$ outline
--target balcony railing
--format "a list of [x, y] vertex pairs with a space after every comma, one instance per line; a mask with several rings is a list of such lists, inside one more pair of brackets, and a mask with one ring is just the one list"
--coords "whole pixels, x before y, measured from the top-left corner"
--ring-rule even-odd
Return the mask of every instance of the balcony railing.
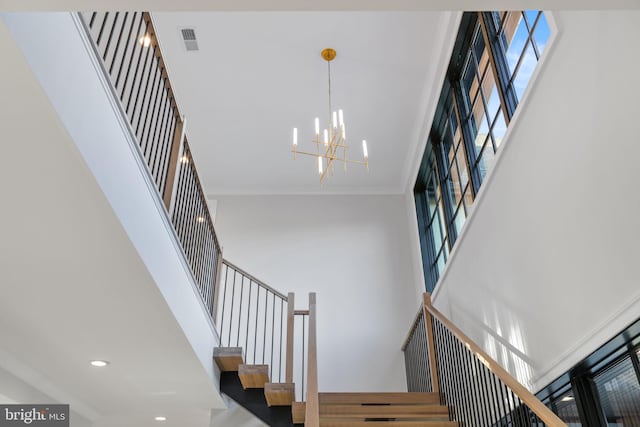
[[121, 111], [125, 115], [149, 174], [165, 207], [202, 299], [211, 317], [214, 318], [216, 287], [222, 261], [222, 253], [208, 208], [206, 199], [185, 134], [184, 119], [179, 111], [149, 12], [89, 12], [80, 14], [97, 56], [102, 60], [103, 70], [112, 84], [113, 93], [120, 101]]

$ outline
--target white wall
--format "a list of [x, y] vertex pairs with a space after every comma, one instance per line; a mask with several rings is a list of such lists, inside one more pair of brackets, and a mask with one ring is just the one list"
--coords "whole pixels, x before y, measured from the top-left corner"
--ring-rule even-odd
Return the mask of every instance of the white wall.
[[281, 292], [296, 291], [296, 307], [307, 308], [307, 292], [317, 291], [319, 364], [320, 391], [406, 391], [404, 364], [400, 347], [418, 306], [412, 273], [405, 196], [328, 196], [233, 196], [217, 197], [217, 230], [226, 258]]
[[558, 24], [559, 34], [546, 59], [503, 145], [504, 149], [490, 179], [484, 184], [472, 218], [467, 224], [434, 298], [437, 306], [450, 315], [457, 324], [522, 381], [537, 389], [547, 384], [640, 316], [640, 247], [640, 199], [636, 184], [640, 178], [640, 140], [637, 123], [640, 116], [639, 90], [634, 78], [640, 65], [637, 43], [640, 38], [640, 11], [620, 12], [559, 12], [553, 14]]

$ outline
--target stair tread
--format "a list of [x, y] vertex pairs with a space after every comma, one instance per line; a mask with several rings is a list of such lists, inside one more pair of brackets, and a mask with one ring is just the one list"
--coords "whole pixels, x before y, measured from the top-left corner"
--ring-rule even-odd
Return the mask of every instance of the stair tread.
[[319, 393], [319, 401], [321, 405], [345, 405], [354, 404], [397, 404], [401, 405], [422, 404], [439, 404], [439, 397], [437, 393], [409, 392], [330, 392], [328, 393]]
[[213, 357], [219, 369], [223, 372], [237, 371], [239, 366], [244, 363], [243, 355], [243, 351], [241, 347], [218, 347], [214, 349]]
[[238, 372], [243, 388], [264, 388], [265, 384], [269, 382], [269, 369], [268, 365], [251, 365], [241, 364], [238, 368]]
[[446, 417], [448, 416], [448, 408], [445, 406], [433, 404], [399, 405], [323, 405], [321, 404], [319, 409], [321, 418], [345, 418], [349, 417], [354, 418], [411, 418]]
[[289, 406], [295, 399], [295, 385], [292, 383], [266, 383], [264, 386], [264, 392], [268, 406]]
[[401, 427], [459, 427], [458, 423], [453, 421], [358, 421], [350, 420], [346, 421], [320, 420], [320, 427], [370, 427], [380, 425], [378, 426]]

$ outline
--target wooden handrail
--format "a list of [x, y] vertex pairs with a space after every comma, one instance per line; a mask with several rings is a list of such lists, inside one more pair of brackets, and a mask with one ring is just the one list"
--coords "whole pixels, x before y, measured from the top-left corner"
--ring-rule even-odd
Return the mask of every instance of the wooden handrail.
[[317, 353], [316, 318], [316, 293], [309, 293], [309, 318], [308, 341], [308, 356], [307, 379], [307, 395], [305, 414], [305, 427], [319, 427], [319, 407], [318, 384]]
[[[424, 293], [424, 306], [425, 310], [438, 320], [459, 340], [471, 351], [475, 354], [482, 363], [519, 397], [521, 401], [543, 421], [548, 427], [567, 427], [567, 425], [509, 373], [457, 327], [446, 317], [432, 305], [431, 298], [429, 293]], [[429, 336], [432, 330], [428, 330]]]

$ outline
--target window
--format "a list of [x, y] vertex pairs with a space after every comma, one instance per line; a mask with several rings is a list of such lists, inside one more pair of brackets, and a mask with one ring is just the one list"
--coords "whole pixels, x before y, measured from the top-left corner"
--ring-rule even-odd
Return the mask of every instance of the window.
[[447, 77], [444, 83], [430, 134], [414, 189], [425, 278], [428, 292], [433, 290], [450, 252], [462, 230], [480, 187], [492, 165], [515, 111], [549, 39], [550, 32], [544, 12], [533, 10], [508, 12], [468, 12], [463, 15]]
[[537, 393], [537, 397], [571, 427], [577, 426], [622, 427], [633, 427], [640, 426], [640, 362], [639, 358], [640, 346], [640, 318], [547, 386]]

